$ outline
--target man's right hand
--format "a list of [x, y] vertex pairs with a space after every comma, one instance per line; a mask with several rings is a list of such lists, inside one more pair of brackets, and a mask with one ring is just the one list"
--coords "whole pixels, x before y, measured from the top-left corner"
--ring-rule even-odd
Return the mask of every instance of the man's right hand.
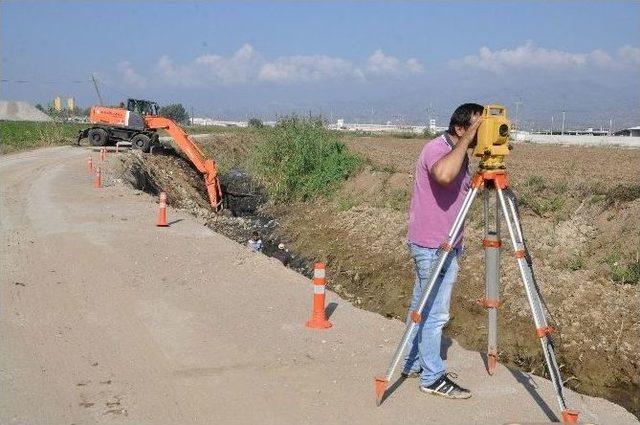
[[452, 182], [459, 173], [466, 154], [467, 149], [473, 146], [478, 129], [482, 121], [481, 115], [475, 115], [472, 119], [471, 125], [465, 131], [451, 151], [437, 161], [429, 172], [440, 185], [446, 186]]
[[473, 147], [472, 143], [475, 139], [478, 129], [483, 120], [483, 118], [479, 115], [475, 115], [472, 119], [471, 125], [466, 129], [464, 134], [461, 137], [459, 142], [464, 143], [466, 147]]

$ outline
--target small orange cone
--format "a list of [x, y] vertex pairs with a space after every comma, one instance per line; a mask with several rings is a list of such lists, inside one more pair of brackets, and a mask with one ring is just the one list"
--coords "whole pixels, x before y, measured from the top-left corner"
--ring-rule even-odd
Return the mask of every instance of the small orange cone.
[[101, 180], [101, 171], [100, 167], [97, 167], [95, 175], [94, 184], [94, 188], [100, 188], [102, 187]]
[[314, 264], [314, 273], [313, 282], [314, 292], [312, 317], [306, 324], [307, 327], [315, 329], [324, 329], [332, 327], [332, 323], [327, 319], [325, 311], [325, 288], [326, 282], [325, 263], [319, 262]]
[[93, 172], [93, 165], [92, 158], [93, 157], [89, 156], [87, 162], [87, 164], [88, 172], [91, 173]]
[[167, 227], [168, 225], [167, 221], [166, 206], [166, 193], [161, 191], [159, 205], [159, 209], [157, 219], [156, 226], [161, 227]]

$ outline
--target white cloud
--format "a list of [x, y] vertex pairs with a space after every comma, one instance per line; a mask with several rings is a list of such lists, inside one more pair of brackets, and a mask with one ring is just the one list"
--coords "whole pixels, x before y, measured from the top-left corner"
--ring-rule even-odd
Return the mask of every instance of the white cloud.
[[402, 63], [395, 57], [386, 55], [382, 50], [378, 49], [367, 59], [366, 71], [373, 74], [384, 75], [397, 75], [407, 73], [421, 73], [424, 69], [417, 59], [411, 58], [404, 63]]
[[409, 58], [405, 63], [406, 68], [411, 72], [414, 73], [420, 73], [424, 71], [424, 67], [422, 65], [418, 60], [414, 58]]
[[124, 83], [131, 86], [138, 88], [142, 88], [146, 87], [147, 81], [144, 77], [138, 74], [133, 68], [130, 62], [124, 61], [118, 64], [118, 70]]
[[586, 53], [575, 53], [554, 49], [539, 47], [529, 41], [523, 45], [510, 49], [492, 50], [486, 46], [479, 49], [477, 54], [469, 55], [458, 61], [453, 61], [455, 66], [460, 64], [498, 73], [511, 69], [520, 69], [529, 68], [544, 69], [579, 68], [593, 65], [604, 68], [616, 66], [623, 54], [632, 58], [635, 53], [633, 48], [626, 49], [618, 54], [618, 58], [614, 58], [608, 53], [602, 50], [596, 50]]
[[188, 86], [212, 84], [227, 85], [253, 83], [293, 84], [334, 80], [365, 81], [369, 76], [413, 74], [423, 72], [423, 67], [416, 58], [410, 58], [405, 63], [394, 57], [385, 55], [380, 49], [374, 52], [362, 66], [343, 58], [320, 55], [296, 55], [267, 60], [249, 44], [245, 44], [229, 57], [216, 54], [208, 54], [197, 57], [192, 61], [183, 65], [176, 65], [166, 54], [157, 61], [156, 74], [166, 83], [181, 86]]
[[194, 63], [195, 67], [200, 65], [204, 70], [204, 76], [214, 82], [219, 82], [223, 84], [241, 83], [246, 82], [255, 77], [256, 71], [263, 61], [261, 57], [250, 44], [244, 44], [241, 48], [236, 51], [229, 59], [219, 55], [204, 55], [195, 59]]
[[272, 62], [265, 63], [260, 70], [258, 78], [260, 81], [282, 83], [311, 82], [325, 80], [345, 78], [354, 78], [360, 80], [364, 79], [364, 74], [349, 61], [340, 58], [336, 58], [323, 55], [315, 55], [311, 56], [293, 56], [280, 58]]
[[188, 66], [176, 66], [168, 55], [164, 55], [159, 58], [156, 68], [157, 72], [165, 82], [179, 86], [191, 86], [198, 83], [197, 82], [192, 69]]
[[619, 48], [617, 52], [618, 56], [621, 61], [628, 63], [632, 65], [640, 65], [640, 48], [636, 47], [628, 46], [624, 46]]

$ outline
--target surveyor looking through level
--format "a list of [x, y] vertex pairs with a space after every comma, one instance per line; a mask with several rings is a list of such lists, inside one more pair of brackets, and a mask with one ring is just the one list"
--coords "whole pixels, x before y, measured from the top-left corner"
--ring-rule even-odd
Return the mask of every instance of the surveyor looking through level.
[[[408, 243], [415, 269], [415, 283], [409, 312], [415, 311], [428, 279], [430, 270], [438, 258], [438, 249], [452, 225], [461, 207], [470, 186], [469, 161], [467, 150], [475, 145], [477, 131], [482, 119], [483, 105], [468, 103], [460, 106], [453, 112], [448, 130], [442, 135], [426, 143], [417, 161], [415, 179], [409, 212]], [[471, 397], [471, 392], [455, 383], [447, 373], [445, 363], [440, 354], [442, 330], [449, 319], [451, 293], [458, 274], [458, 259], [462, 251], [462, 230], [446, 262], [422, 313], [419, 326], [415, 327], [410, 339], [409, 351], [405, 361], [403, 377], [420, 377], [420, 391], [458, 399]]]

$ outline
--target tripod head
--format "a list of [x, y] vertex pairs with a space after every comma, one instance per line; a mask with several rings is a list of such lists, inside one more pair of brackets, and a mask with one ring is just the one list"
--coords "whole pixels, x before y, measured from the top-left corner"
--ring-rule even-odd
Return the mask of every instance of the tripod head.
[[504, 158], [509, 152], [510, 148], [508, 144], [511, 124], [507, 117], [507, 112], [504, 106], [495, 104], [485, 105], [482, 115], [482, 122], [479, 127], [477, 133], [477, 143], [473, 151], [473, 155], [481, 158], [479, 168], [485, 170], [505, 169]]

